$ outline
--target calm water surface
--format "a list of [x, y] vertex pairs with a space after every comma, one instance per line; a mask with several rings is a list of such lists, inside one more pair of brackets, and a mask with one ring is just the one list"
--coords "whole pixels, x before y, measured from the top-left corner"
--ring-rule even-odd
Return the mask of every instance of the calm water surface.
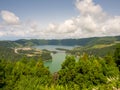
[[40, 46], [35, 46], [35, 48], [42, 49], [46, 49], [52, 51], [59, 51], [55, 54], [51, 54], [52, 56], [52, 61], [45, 61], [44, 64], [46, 67], [49, 67], [50, 72], [53, 73], [58, 71], [61, 67], [61, 65], [65, 59], [66, 55], [66, 54], [63, 50], [62, 52], [55, 49], [58, 48], [71, 49], [75, 46], [65, 46], [51, 45], [42, 45]]

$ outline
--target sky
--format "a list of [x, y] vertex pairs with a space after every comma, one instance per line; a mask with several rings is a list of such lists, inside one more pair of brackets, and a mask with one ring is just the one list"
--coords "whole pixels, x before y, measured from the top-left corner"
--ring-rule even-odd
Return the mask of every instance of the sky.
[[120, 0], [0, 0], [0, 40], [6, 40], [27, 39], [56, 39], [75, 38], [98, 37], [105, 36], [113, 36], [120, 35]]

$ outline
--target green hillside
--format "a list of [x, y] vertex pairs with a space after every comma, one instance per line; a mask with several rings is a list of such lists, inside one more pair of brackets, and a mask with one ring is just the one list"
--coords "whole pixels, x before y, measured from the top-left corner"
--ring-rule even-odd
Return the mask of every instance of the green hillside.
[[12, 47], [16, 47], [15, 46], [17, 47], [20, 46], [18, 47], [23, 46], [28, 46], [43, 45], [68, 45], [72, 46], [76, 45], [83, 46], [91, 46], [99, 44], [111, 44], [117, 42], [119, 42], [120, 40], [120, 36], [114, 36], [108, 37], [109, 36], [105, 37], [95, 37], [89, 38], [75, 39], [58, 39], [52, 40], [38, 39], [28, 39], [30, 40], [22, 39], [14, 41], [0, 41], [0, 46]]
[[22, 44], [17, 43], [13, 41], [0, 41], [0, 46], [9, 47], [20, 47]]
[[46, 60], [51, 60], [52, 58], [50, 54], [50, 52], [46, 51], [42, 51], [30, 48], [30, 50], [24, 50], [23, 46], [22, 48], [12, 48], [1, 46], [0, 47], [0, 59], [8, 60], [13, 61], [17, 61], [22, 59], [25, 58], [28, 60], [30, 59], [39, 60], [48, 61]]
[[59, 39], [54, 40], [50, 40], [38, 39], [33, 39], [27, 40], [23, 39], [14, 41], [14, 42], [24, 46], [28, 45], [26, 46], [39, 45], [71, 45], [69, 46], [74, 45], [87, 46], [91, 46], [97, 44], [109, 44], [113, 43], [117, 41], [120, 41], [120, 36], [115, 36], [107, 37], [109, 36], [105, 37], [94, 37], [90, 38], [76, 39], [65, 39], [57, 40]]
[[8, 60], [8, 59], [12, 61], [15, 61], [25, 56], [22, 55], [19, 55], [15, 53], [13, 49], [11, 48], [0, 46], [0, 59]]

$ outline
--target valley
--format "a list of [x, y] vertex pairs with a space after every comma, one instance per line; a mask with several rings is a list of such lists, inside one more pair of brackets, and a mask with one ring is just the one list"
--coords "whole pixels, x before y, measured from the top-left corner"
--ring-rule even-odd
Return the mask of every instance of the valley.
[[[65, 40], [59, 40], [59, 42], [60, 43], [54, 43], [58, 41], [58, 40], [42, 40], [43, 41], [47, 43], [41, 43], [41, 40], [25, 40], [9, 41], [0, 41], [0, 69], [2, 79], [1, 79], [0, 83], [0, 87], [4, 88], [5, 89], [9, 89], [14, 88], [14, 90], [18, 89], [19, 90], [23, 87], [29, 88], [31, 90], [30, 87], [35, 87], [29, 82], [34, 82], [34, 85], [39, 85], [33, 89], [39, 88], [37, 89], [47, 89], [52, 90], [52, 88], [56, 89], [64, 88], [61, 90], [65, 90], [72, 89], [79, 90], [84, 88], [87, 89], [95, 89], [99, 88], [104, 90], [106, 87], [110, 90], [114, 89], [119, 88], [120, 84], [119, 83], [120, 76], [119, 78], [119, 73], [120, 68], [119, 65], [120, 41], [119, 36], [114, 36], [116, 37], [105, 37], [81, 39], [75, 40], [71, 39]], [[25, 84], [26, 83], [30, 83], [29, 84]], [[56, 79], [53, 78], [56, 77]], [[65, 41], [64, 43], [62, 42]], [[26, 85], [25, 87], [24, 84]]]

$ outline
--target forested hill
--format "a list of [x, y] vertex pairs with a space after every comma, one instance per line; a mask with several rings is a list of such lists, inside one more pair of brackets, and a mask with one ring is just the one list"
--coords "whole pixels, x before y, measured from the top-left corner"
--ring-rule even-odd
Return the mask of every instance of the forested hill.
[[51, 40], [37, 39], [29, 39], [31, 40], [22, 39], [14, 41], [15, 43], [26, 46], [27, 45], [31, 46], [34, 45], [76, 45], [85, 46], [90, 45], [88, 46], [99, 44], [109, 44], [114, 43], [120, 41], [120, 36], [112, 36], [110, 37], [94, 37], [90, 38], [76, 39], [60, 39], [62, 40], [57, 39]]
[[0, 41], [0, 46], [7, 47], [13, 47], [22, 46], [22, 45], [17, 43], [14, 41]]
[[32, 39], [28, 40], [26, 39], [22, 39], [14, 41], [0, 41], [0, 46], [11, 47], [23, 46], [27, 46], [42, 45], [74, 45], [87, 46], [91, 46], [99, 44], [111, 44], [116, 43], [120, 41], [120, 36], [112, 36], [108, 37], [94, 37], [90, 38], [76, 39], [55, 39], [51, 40], [39, 39]]

